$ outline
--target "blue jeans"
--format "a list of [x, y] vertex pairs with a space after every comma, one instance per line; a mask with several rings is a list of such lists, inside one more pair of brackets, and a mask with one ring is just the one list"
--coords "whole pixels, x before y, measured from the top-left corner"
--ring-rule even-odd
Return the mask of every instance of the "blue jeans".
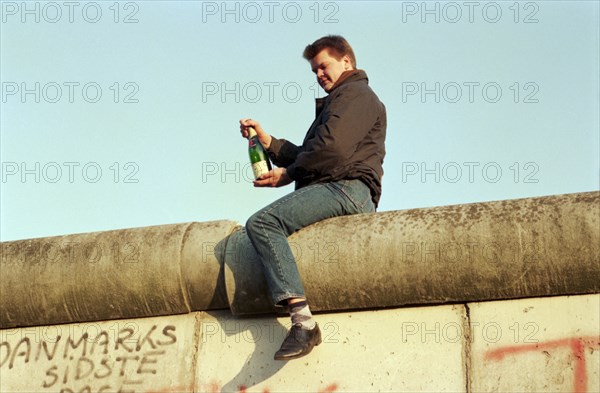
[[287, 306], [287, 299], [297, 297], [305, 297], [303, 285], [297, 266], [287, 239], [291, 234], [307, 226], [322, 220], [338, 216], [374, 212], [375, 208], [370, 195], [370, 190], [361, 180], [356, 179], [309, 185], [295, 191], [283, 197], [260, 210], [250, 217], [246, 224], [246, 232], [262, 263], [263, 270], [274, 306]]

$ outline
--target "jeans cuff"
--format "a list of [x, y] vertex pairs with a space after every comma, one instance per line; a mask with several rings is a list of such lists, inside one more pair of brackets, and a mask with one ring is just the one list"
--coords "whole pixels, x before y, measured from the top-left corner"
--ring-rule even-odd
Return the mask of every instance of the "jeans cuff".
[[287, 293], [283, 294], [273, 298], [273, 303], [276, 308], [282, 308], [287, 309], [288, 305], [287, 306], [287, 302], [284, 304], [280, 304], [281, 302], [290, 298], [298, 298], [298, 297], [302, 298], [306, 298], [307, 297], [303, 294]]

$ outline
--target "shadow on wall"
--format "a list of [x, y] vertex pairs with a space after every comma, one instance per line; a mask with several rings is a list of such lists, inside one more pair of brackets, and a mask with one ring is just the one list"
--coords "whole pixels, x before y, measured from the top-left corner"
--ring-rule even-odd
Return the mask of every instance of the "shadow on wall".
[[262, 269], [261, 261], [248, 236], [244, 227], [240, 227], [215, 246], [215, 256], [220, 262], [228, 304], [233, 315], [274, 313], [281, 312], [273, 306], [270, 298], [268, 288]]
[[[248, 357], [239, 371], [227, 382], [223, 381], [221, 392], [239, 392], [257, 385], [271, 378], [281, 370], [288, 362], [274, 361], [273, 356], [286, 335], [289, 328], [281, 324], [277, 319], [275, 314], [276, 310], [272, 307], [274, 317], [265, 320], [259, 327], [246, 316], [238, 316], [224, 319], [208, 311], [207, 313], [215, 317], [216, 326], [212, 330], [219, 331], [227, 337], [236, 336], [235, 340], [243, 340], [246, 344], [255, 345], [254, 351]], [[245, 232], [245, 228], [241, 227], [215, 245], [215, 255], [220, 264], [219, 280], [226, 289], [227, 301], [232, 308], [243, 307], [247, 310], [252, 310], [254, 305], [259, 312], [270, 306], [268, 288], [264, 279], [259, 259]], [[249, 284], [254, 289], [251, 294], [244, 290]], [[217, 304], [222, 300], [215, 298], [210, 302]]]
[[[213, 333], [217, 331], [224, 335], [223, 340], [227, 337], [231, 340], [234, 335], [236, 342], [230, 348], [240, 345], [238, 341], [243, 340], [245, 345], [255, 345], [254, 350], [243, 363], [242, 368], [228, 381], [223, 381], [221, 392], [241, 392], [260, 384], [271, 378], [286, 366], [288, 362], [274, 360], [273, 356], [288, 331], [288, 327], [282, 325], [275, 317], [264, 320], [261, 325], [257, 325], [254, 319], [239, 317], [223, 318], [221, 314], [206, 312], [214, 317], [214, 323], [219, 325], [209, 328]], [[235, 356], [235, 352], [231, 354], [222, 354], [226, 356]], [[205, 325], [202, 330], [207, 330]], [[212, 332], [205, 332], [206, 335]]]

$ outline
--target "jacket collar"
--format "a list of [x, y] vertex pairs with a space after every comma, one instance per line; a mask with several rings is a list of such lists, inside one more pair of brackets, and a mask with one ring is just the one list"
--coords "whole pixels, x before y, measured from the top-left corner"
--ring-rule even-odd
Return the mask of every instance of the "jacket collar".
[[316, 117], [318, 117], [322, 110], [325, 104], [326, 99], [335, 89], [344, 84], [361, 80], [365, 80], [368, 85], [368, 77], [365, 71], [360, 69], [356, 69], [354, 70], [348, 70], [343, 72], [335, 83], [327, 96], [320, 98], [316, 98]]
[[345, 83], [356, 81], [360, 80], [365, 79], [368, 84], [368, 78], [366, 73], [364, 70], [356, 69], [354, 70], [348, 70], [343, 72], [333, 86], [329, 93], [333, 92], [337, 88]]

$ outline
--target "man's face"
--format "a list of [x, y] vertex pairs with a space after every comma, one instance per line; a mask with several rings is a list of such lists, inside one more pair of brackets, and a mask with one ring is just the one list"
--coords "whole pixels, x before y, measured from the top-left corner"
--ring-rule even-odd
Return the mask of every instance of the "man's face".
[[316, 74], [318, 83], [328, 94], [337, 80], [344, 71], [353, 69], [349, 58], [347, 55], [338, 60], [330, 55], [328, 49], [324, 49], [310, 60], [311, 69]]

